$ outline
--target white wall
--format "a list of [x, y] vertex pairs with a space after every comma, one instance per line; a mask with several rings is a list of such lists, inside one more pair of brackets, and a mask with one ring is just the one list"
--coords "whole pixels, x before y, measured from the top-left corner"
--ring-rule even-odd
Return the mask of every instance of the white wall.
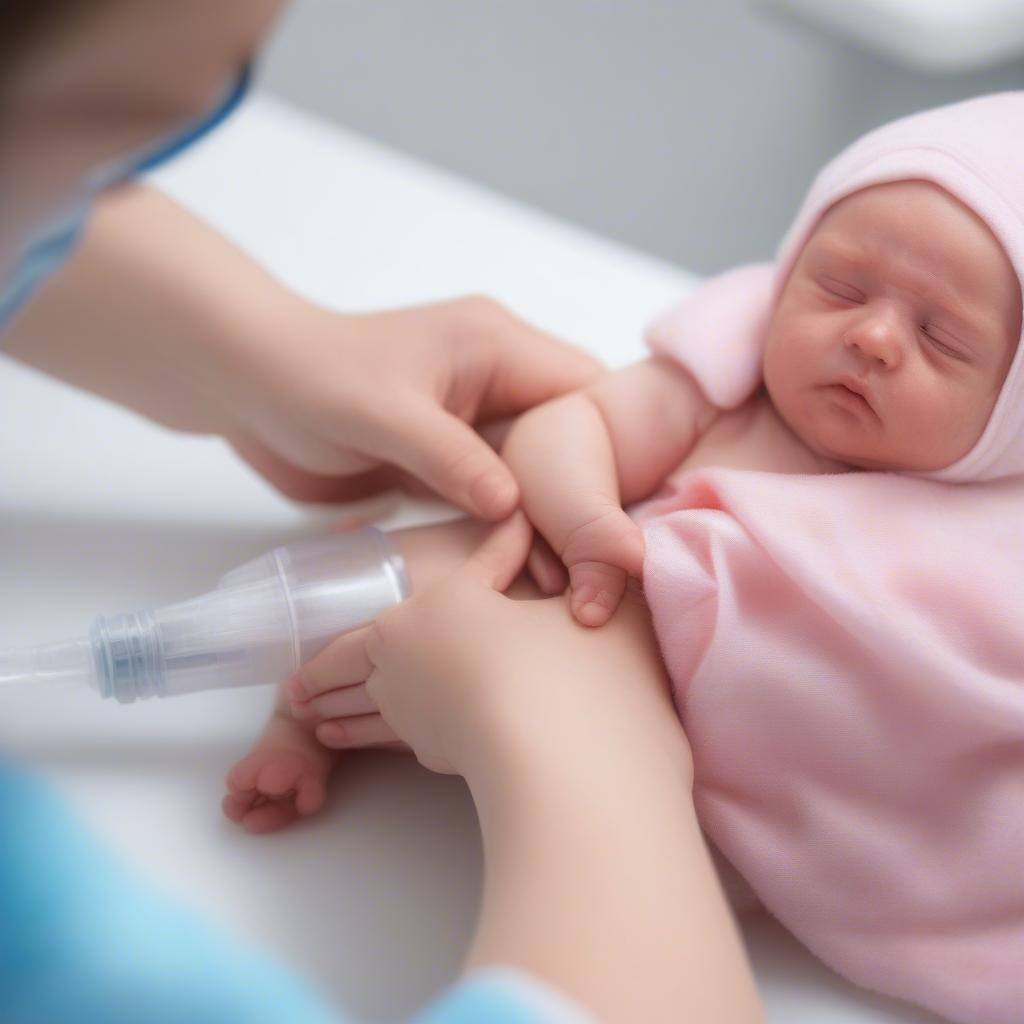
[[941, 78], [909, 71], [744, 0], [298, 0], [266, 57], [263, 79], [269, 87], [311, 110], [620, 240], [703, 272], [770, 254], [818, 166], [844, 144], [870, 127], [915, 109], [995, 89], [1024, 88], [1024, 62], [980, 74]]

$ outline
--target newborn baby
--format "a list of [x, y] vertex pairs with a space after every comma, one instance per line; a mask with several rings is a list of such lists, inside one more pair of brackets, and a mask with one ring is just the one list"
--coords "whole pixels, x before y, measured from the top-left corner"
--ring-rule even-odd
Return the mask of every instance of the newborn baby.
[[[654, 328], [651, 343], [664, 354], [610, 376], [588, 389], [538, 407], [518, 420], [503, 451], [523, 487], [523, 504], [531, 520], [568, 568], [574, 613], [583, 624], [600, 625], [611, 615], [623, 592], [627, 574], [641, 575], [644, 548], [641, 528], [620, 506], [646, 497], [674, 471], [716, 466], [786, 473], [835, 473], [858, 469], [929, 473], [952, 467], [973, 450], [988, 423], [1015, 354], [1021, 329], [1021, 291], [1012, 262], [987, 224], [945, 189], [927, 180], [909, 180], [868, 186], [838, 201], [823, 214], [794, 263], [763, 333], [763, 353], [733, 352], [734, 365], [720, 367], [727, 375], [763, 373], [763, 386], [740, 404], [719, 392], [733, 381], [714, 380], [693, 335], [705, 331], [702, 347], [716, 342], [727, 318], [761, 312], [760, 290], [771, 284], [772, 271], [751, 267], [725, 276]], [[532, 568], [546, 590], [559, 591], [564, 583], [557, 566], [538, 552]]]
[[[970, 527], [984, 575], [986, 514], [998, 507], [1006, 558], [1022, 553], [1015, 478], [1024, 472], [1020, 285], [1024, 262], [1024, 156], [1014, 131], [1024, 120], [1024, 93], [983, 98], [898, 121], [859, 140], [821, 173], [773, 266], [746, 267], [714, 280], [653, 326], [653, 357], [522, 416], [503, 448], [521, 483], [524, 508], [547, 544], [530, 557], [534, 579], [550, 594], [570, 582], [572, 613], [585, 625], [600, 626], [614, 613], [629, 575], [641, 576], [697, 766], [695, 792], [705, 829], [766, 905], [817, 953], [852, 979], [973, 1024], [1020, 1021], [1024, 1001], [1024, 687], [1016, 633], [979, 617], [969, 581], [943, 580], [962, 599], [932, 633], [920, 572], [931, 559], [913, 548], [919, 535], [940, 546], [961, 543], [955, 516]], [[229, 775], [228, 815], [258, 830], [320, 807], [330, 757], [291, 716], [320, 721], [316, 734], [328, 745], [371, 711], [344, 688], [312, 693], [300, 678], [291, 684], [261, 745]], [[668, 479], [668, 491], [629, 517], [621, 506], [647, 498]]]

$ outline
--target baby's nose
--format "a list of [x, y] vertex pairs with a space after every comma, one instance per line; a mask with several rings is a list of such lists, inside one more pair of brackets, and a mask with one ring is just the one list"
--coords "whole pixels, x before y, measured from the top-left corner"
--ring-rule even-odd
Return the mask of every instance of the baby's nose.
[[882, 310], [874, 311], [866, 310], [845, 332], [844, 341], [847, 346], [872, 363], [880, 364], [882, 368], [891, 369], [897, 365], [902, 357], [905, 329], [898, 319], [889, 312]]

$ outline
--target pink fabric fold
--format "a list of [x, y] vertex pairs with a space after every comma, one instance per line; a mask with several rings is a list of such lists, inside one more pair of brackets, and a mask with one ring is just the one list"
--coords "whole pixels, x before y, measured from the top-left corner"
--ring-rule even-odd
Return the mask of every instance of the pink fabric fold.
[[761, 385], [764, 344], [772, 306], [776, 275], [775, 264], [761, 263], [745, 265], [717, 276], [704, 283], [679, 304], [662, 314], [647, 328], [646, 341], [652, 352], [674, 360], [687, 368], [712, 403], [721, 409], [731, 409], [743, 404]]
[[1024, 1017], [1024, 592], [1017, 568], [1024, 564], [1024, 481], [1004, 481], [970, 488], [882, 474], [795, 476], [732, 470], [702, 470], [683, 475], [672, 492], [643, 509], [647, 546], [644, 583], [679, 709], [695, 754], [697, 807], [704, 829], [769, 909], [818, 956], [856, 983], [918, 1003], [963, 1024], [1020, 1024]]
[[[1024, 345], [1020, 345], [989, 422], [974, 449], [952, 466], [925, 477], [878, 473], [800, 476], [733, 470], [697, 470], [679, 477], [664, 496], [637, 510], [647, 538], [644, 584], [684, 724], [695, 749], [697, 807], [708, 834], [769, 909], [821, 958], [856, 983], [917, 1003], [961, 1024], [1024, 1023]], [[647, 337], [652, 350], [685, 365], [713, 403], [726, 410], [740, 406], [760, 388], [765, 328], [790, 268], [818, 219], [840, 198], [873, 184], [919, 177], [936, 182], [966, 203], [987, 222], [1024, 278], [1024, 92], [977, 99], [895, 122], [859, 140], [821, 172], [774, 263], [746, 267], [718, 276], [655, 322]]]

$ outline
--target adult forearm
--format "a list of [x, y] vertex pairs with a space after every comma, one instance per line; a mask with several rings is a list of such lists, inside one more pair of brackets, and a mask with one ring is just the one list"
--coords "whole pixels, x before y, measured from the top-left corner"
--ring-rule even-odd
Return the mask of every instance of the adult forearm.
[[290, 299], [289, 294], [252, 260], [181, 206], [146, 185], [127, 187], [105, 198], [98, 206], [75, 255], [5, 332], [2, 346], [9, 355], [68, 382], [123, 404], [173, 428], [202, 432], [225, 432], [228, 408], [245, 384], [238, 376], [248, 361], [238, 358], [239, 349], [259, 344]]
[[[484, 901], [478, 930], [470, 955], [470, 964], [511, 963], [548, 979], [612, 1024], [694, 1021], [747, 1022], [761, 1020], [759, 1001], [741, 941], [711, 864], [695, 817], [685, 758], [673, 750], [670, 736], [642, 738], [625, 722], [620, 729], [589, 729], [577, 744], [565, 737], [556, 747], [544, 738], [544, 728], [502, 760], [504, 769], [469, 779], [481, 820], [486, 866]], [[574, 761], [573, 751], [593, 751]]]

